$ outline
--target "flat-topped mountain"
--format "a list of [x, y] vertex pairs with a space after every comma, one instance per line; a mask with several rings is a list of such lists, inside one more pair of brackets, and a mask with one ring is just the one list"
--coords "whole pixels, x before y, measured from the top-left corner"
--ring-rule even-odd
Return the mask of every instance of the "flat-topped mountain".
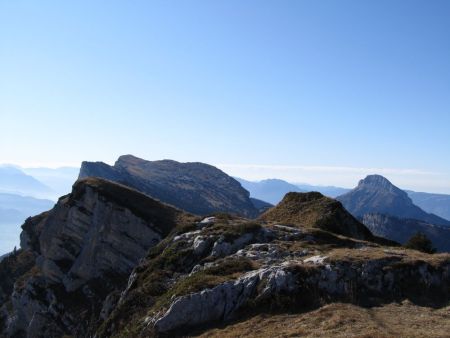
[[344, 208], [341, 203], [333, 199], [324, 196], [320, 193], [316, 192], [308, 193], [288, 193], [278, 205], [265, 212], [260, 218], [266, 221], [276, 221], [308, 228], [318, 228], [354, 238], [370, 240], [372, 236], [371, 232], [348, 212]]
[[120, 156], [113, 167], [101, 162], [82, 162], [79, 178], [92, 177], [100, 177], [129, 186], [159, 200], [194, 214], [205, 215], [216, 212], [227, 212], [246, 217], [255, 217], [259, 214], [251, 201], [248, 192], [234, 179], [215, 167], [207, 164], [195, 162], [191, 163], [182, 163], [171, 160], [147, 161], [130, 155]]
[[450, 222], [442, 218], [424, 211], [413, 203], [411, 199], [406, 192], [396, 187], [388, 180], [382, 176], [378, 175], [368, 175], [365, 179], [361, 180], [356, 188], [345, 194], [337, 198], [351, 214], [357, 217], [361, 217], [365, 214], [370, 213], [374, 213], [383, 214], [400, 218], [415, 219], [433, 224], [450, 226]]

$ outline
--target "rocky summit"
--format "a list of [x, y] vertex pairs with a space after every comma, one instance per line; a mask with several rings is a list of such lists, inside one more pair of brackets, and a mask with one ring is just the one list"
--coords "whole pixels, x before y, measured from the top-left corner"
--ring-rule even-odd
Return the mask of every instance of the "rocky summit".
[[159, 200], [191, 213], [205, 215], [215, 212], [225, 212], [252, 218], [257, 216], [259, 212], [250, 199], [249, 192], [242, 187], [240, 183], [220, 170], [210, 165], [196, 162], [190, 163], [182, 163], [171, 160], [148, 161], [129, 155], [120, 156], [113, 167], [101, 162], [82, 162], [79, 178], [98, 177], [117, 182], [131, 187]]
[[[448, 303], [450, 299], [450, 254], [427, 254], [403, 248], [397, 244], [376, 237], [344, 209], [340, 203], [316, 193], [290, 193], [280, 203], [255, 220], [221, 213], [205, 217], [192, 215], [162, 203], [126, 186], [98, 178], [78, 180], [70, 194], [61, 198], [52, 210], [27, 220], [23, 226], [21, 249], [0, 261], [0, 301], [0, 335], [7, 337], [167, 337], [180, 336], [253, 337], [298, 336], [317, 337], [371, 335], [381, 337], [419, 337], [431, 332], [408, 326], [409, 321], [448, 322]], [[406, 324], [387, 320], [381, 324], [376, 318], [396, 318], [400, 313]], [[438, 337], [446, 332], [446, 325], [433, 331]]]
[[362, 217], [366, 214], [371, 213], [375, 213], [407, 219], [414, 219], [438, 225], [450, 226], [450, 222], [442, 218], [424, 211], [413, 203], [411, 199], [406, 192], [393, 185], [389, 180], [379, 175], [368, 175], [365, 179], [361, 180], [356, 188], [345, 194], [336, 198], [343, 204], [346, 209], [356, 217]]

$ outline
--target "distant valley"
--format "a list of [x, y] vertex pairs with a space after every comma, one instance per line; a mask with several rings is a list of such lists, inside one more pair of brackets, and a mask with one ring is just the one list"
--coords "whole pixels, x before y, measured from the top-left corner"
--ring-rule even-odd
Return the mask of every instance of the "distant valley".
[[10, 251], [15, 247], [19, 247], [19, 235], [21, 231], [20, 227], [28, 217], [36, 215], [44, 211], [51, 209], [59, 197], [71, 191], [71, 187], [78, 175], [79, 169], [75, 168], [62, 168], [58, 169], [36, 168], [22, 168], [14, 166], [0, 166], [0, 227], [2, 234], [0, 237], [0, 255]]

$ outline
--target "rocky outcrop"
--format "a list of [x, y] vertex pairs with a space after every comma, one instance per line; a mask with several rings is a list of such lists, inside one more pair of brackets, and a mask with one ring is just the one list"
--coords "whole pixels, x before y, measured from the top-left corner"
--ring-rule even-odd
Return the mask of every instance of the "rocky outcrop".
[[94, 326], [101, 309], [108, 306], [103, 302], [110, 302], [108, 295], [118, 290], [122, 290], [131, 271], [147, 253], [149, 249], [159, 243], [184, 215], [181, 211], [160, 203], [139, 192], [106, 180], [89, 178], [76, 183], [71, 194], [61, 198], [51, 211], [30, 219], [24, 224], [21, 240], [24, 253], [30, 253], [35, 257], [33, 271], [21, 281], [20, 285], [16, 283], [10, 299], [10, 308], [6, 322], [3, 329], [8, 335], [26, 335], [32, 338], [37, 331], [39, 336], [59, 337], [63, 334], [82, 336], [87, 334]]
[[101, 162], [82, 162], [79, 178], [92, 177], [100, 177], [127, 185], [159, 200], [195, 214], [205, 215], [217, 212], [225, 212], [251, 218], [258, 216], [258, 211], [254, 206], [249, 197], [249, 193], [234, 179], [215, 167], [202, 163], [180, 163], [172, 160], [148, 161], [130, 155], [120, 156], [113, 167]]
[[398, 188], [385, 178], [379, 175], [368, 175], [365, 179], [361, 180], [356, 188], [345, 194], [338, 197], [337, 198], [351, 214], [358, 218], [369, 213], [375, 213], [382, 214], [399, 218], [410, 219], [415, 219], [432, 224], [450, 226], [450, 222], [433, 214], [427, 213], [413, 203], [411, 199], [406, 192]]
[[[276, 293], [287, 292], [291, 292], [295, 290], [295, 281], [292, 274], [287, 273], [282, 267], [271, 267], [250, 272], [236, 280], [223, 283], [211, 289], [206, 289], [200, 292], [180, 297], [174, 300], [169, 309], [162, 316], [154, 318], [147, 318], [147, 322], [152, 323], [158, 332], [165, 332], [180, 328], [180, 327], [193, 326], [213, 321], [229, 319], [240, 308], [244, 305], [252, 298], [263, 299]], [[258, 290], [261, 285], [263, 286]]]
[[360, 239], [372, 240], [372, 235], [370, 231], [344, 209], [340, 202], [324, 196], [316, 191], [309, 193], [288, 193], [278, 205], [264, 213], [260, 218], [266, 221], [271, 221], [280, 222], [297, 225], [301, 227], [312, 227], [326, 230], [343, 235]]
[[307, 290], [314, 290], [317, 303], [322, 297], [328, 300], [345, 301], [374, 305], [389, 301], [410, 298], [418, 301], [443, 297], [448, 298], [450, 293], [450, 261], [444, 259], [436, 265], [425, 262], [402, 262], [402, 258], [394, 255], [388, 255], [384, 258], [357, 262], [331, 261], [325, 256], [318, 259], [307, 259], [301, 264], [297, 261], [285, 261], [282, 265], [259, 269], [246, 273], [236, 280], [223, 283], [211, 288], [174, 299], [167, 311], [154, 317], [146, 318], [145, 322], [152, 326], [159, 332], [166, 332], [191, 327], [210, 322], [228, 320], [237, 314], [239, 310], [250, 303], [263, 304], [278, 297], [285, 295], [294, 299], [308, 298]]

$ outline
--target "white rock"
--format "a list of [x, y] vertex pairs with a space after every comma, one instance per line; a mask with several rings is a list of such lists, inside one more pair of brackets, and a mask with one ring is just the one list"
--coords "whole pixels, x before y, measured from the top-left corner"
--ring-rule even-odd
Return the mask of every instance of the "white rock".
[[329, 256], [324, 256], [316, 255], [318, 256], [313, 256], [304, 260], [305, 263], [321, 264], [325, 263], [324, 262], [328, 257]]

